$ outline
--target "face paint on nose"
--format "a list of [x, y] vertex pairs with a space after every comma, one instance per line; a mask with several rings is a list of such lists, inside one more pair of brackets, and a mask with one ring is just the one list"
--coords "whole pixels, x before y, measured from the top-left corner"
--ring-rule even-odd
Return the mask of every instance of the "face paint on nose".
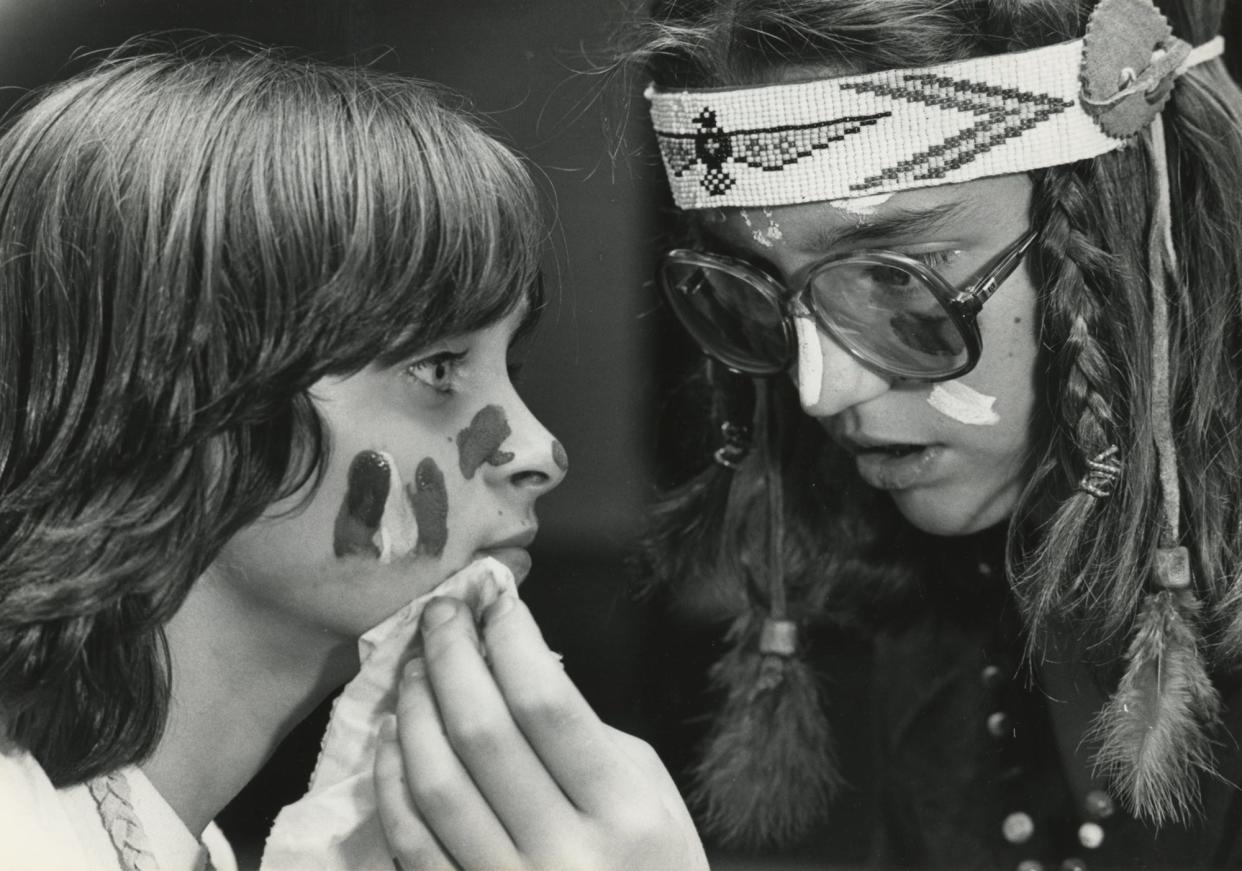
[[562, 444], [557, 440], [553, 440], [551, 448], [553, 461], [557, 468], [562, 472], [567, 472], [569, 465], [569, 461], [567, 453]]
[[993, 408], [997, 398], [979, 392], [959, 381], [948, 381], [935, 383], [927, 399], [932, 407], [941, 413], [963, 424], [979, 426], [991, 426], [997, 424], [1000, 418]]
[[512, 433], [503, 409], [496, 405], [487, 405], [474, 416], [469, 426], [459, 432], [456, 438], [459, 454], [459, 464], [463, 476], [469, 481], [484, 462], [494, 466], [499, 466], [514, 460], [514, 453], [500, 450], [501, 445]]
[[389, 490], [391, 465], [379, 452], [364, 451], [356, 455], [349, 468], [346, 494], [334, 525], [334, 552], [337, 557], [365, 555], [379, 558], [381, 550], [374, 539], [379, 530]]
[[417, 553], [438, 558], [443, 553], [447, 540], [448, 497], [443, 473], [434, 459], [429, 457], [422, 460], [417, 467], [413, 484], [407, 487], [407, 495], [417, 523], [418, 534]]
[[801, 405], [805, 408], [812, 408], [820, 401], [823, 371], [823, 357], [817, 328], [813, 319], [804, 315], [794, 318], [798, 344], [798, 360], [797, 381]]

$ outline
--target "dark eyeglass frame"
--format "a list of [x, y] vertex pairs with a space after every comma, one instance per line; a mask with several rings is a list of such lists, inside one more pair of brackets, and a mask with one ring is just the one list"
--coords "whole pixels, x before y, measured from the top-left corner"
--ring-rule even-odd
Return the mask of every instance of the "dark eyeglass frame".
[[[811, 315], [818, 327], [864, 366], [882, 375], [907, 380], [934, 382], [960, 377], [976, 367], [983, 347], [977, 320], [978, 312], [1018, 267], [1039, 234], [1032, 227], [983, 266], [981, 275], [960, 291], [927, 264], [906, 254], [882, 249], [864, 249], [828, 256], [804, 268], [789, 284], [801, 289], [793, 293], [767, 270], [742, 259], [682, 248], [668, 251], [657, 267], [658, 282], [684, 326], [706, 354], [733, 370], [748, 375], [769, 376], [786, 372], [796, 357], [795, 316]], [[928, 374], [901, 370], [866, 356], [840, 335], [815, 304], [812, 288], [815, 277], [824, 271], [847, 261], [892, 266], [907, 270], [922, 280], [948, 315], [963, 339], [967, 350], [966, 362], [948, 372]], [[711, 267], [747, 282], [779, 311], [783, 356], [765, 363], [736, 351], [716, 335], [697, 328], [695, 318], [683, 315], [684, 288], [666, 275], [672, 266]]]

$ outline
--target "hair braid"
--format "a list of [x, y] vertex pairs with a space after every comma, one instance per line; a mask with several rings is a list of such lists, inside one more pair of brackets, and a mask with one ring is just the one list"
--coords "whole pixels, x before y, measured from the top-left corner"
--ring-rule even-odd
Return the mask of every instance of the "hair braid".
[[[1041, 323], [1044, 385], [1060, 385], [1041, 397], [1047, 412], [1032, 423], [1046, 428], [1044, 455], [1032, 458], [1033, 471], [1011, 539], [1011, 573], [1036, 643], [1050, 616], [1061, 609], [1094, 614], [1107, 636], [1123, 632], [1133, 619], [1142, 585], [1126, 579], [1147, 575], [1143, 566], [1118, 564], [1117, 543], [1091, 533], [1102, 525], [1111, 526], [1129, 511], [1151, 502], [1150, 483], [1132, 474], [1111, 498], [1101, 500], [1078, 488], [1090, 460], [1115, 444], [1131, 468], [1149, 469], [1145, 419], [1142, 380], [1124, 349], [1144, 344], [1120, 339], [1148, 327], [1142, 302], [1132, 291], [1142, 278], [1126, 274], [1120, 253], [1129, 242], [1108, 231], [1126, 224], [1103, 212], [1102, 198], [1093, 193], [1112, 176], [1089, 161], [1037, 173], [1032, 219], [1042, 233], [1029, 261], [1037, 284], [1044, 289]], [[1117, 523], [1130, 536], [1145, 535], [1144, 528]], [[1083, 607], [1107, 598], [1107, 608]], [[1146, 549], [1125, 548], [1124, 553], [1146, 553]]]

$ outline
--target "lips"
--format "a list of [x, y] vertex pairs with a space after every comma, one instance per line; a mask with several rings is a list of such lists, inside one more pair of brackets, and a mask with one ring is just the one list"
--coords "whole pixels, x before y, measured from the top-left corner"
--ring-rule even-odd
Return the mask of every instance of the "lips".
[[520, 585], [529, 573], [532, 565], [531, 557], [526, 549], [536, 537], [538, 527], [531, 527], [521, 533], [496, 542], [476, 551], [475, 558], [486, 556], [491, 557], [506, 565], [513, 572], [516, 582]]
[[874, 488], [891, 491], [902, 490], [928, 483], [938, 472], [946, 450], [942, 445], [855, 436], [842, 438], [841, 442], [855, 458], [857, 470], [864, 481]]

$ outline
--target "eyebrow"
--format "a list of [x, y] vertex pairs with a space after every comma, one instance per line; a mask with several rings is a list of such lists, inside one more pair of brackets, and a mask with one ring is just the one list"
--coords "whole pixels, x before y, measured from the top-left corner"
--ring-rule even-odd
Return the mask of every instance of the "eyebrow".
[[969, 209], [968, 204], [958, 201], [923, 208], [903, 209], [880, 215], [865, 215], [857, 225], [834, 228], [818, 226], [801, 237], [795, 232], [788, 241], [795, 247], [809, 251], [826, 251], [836, 248], [856, 247], [878, 240], [922, 235], [942, 231], [949, 222], [960, 219]]

